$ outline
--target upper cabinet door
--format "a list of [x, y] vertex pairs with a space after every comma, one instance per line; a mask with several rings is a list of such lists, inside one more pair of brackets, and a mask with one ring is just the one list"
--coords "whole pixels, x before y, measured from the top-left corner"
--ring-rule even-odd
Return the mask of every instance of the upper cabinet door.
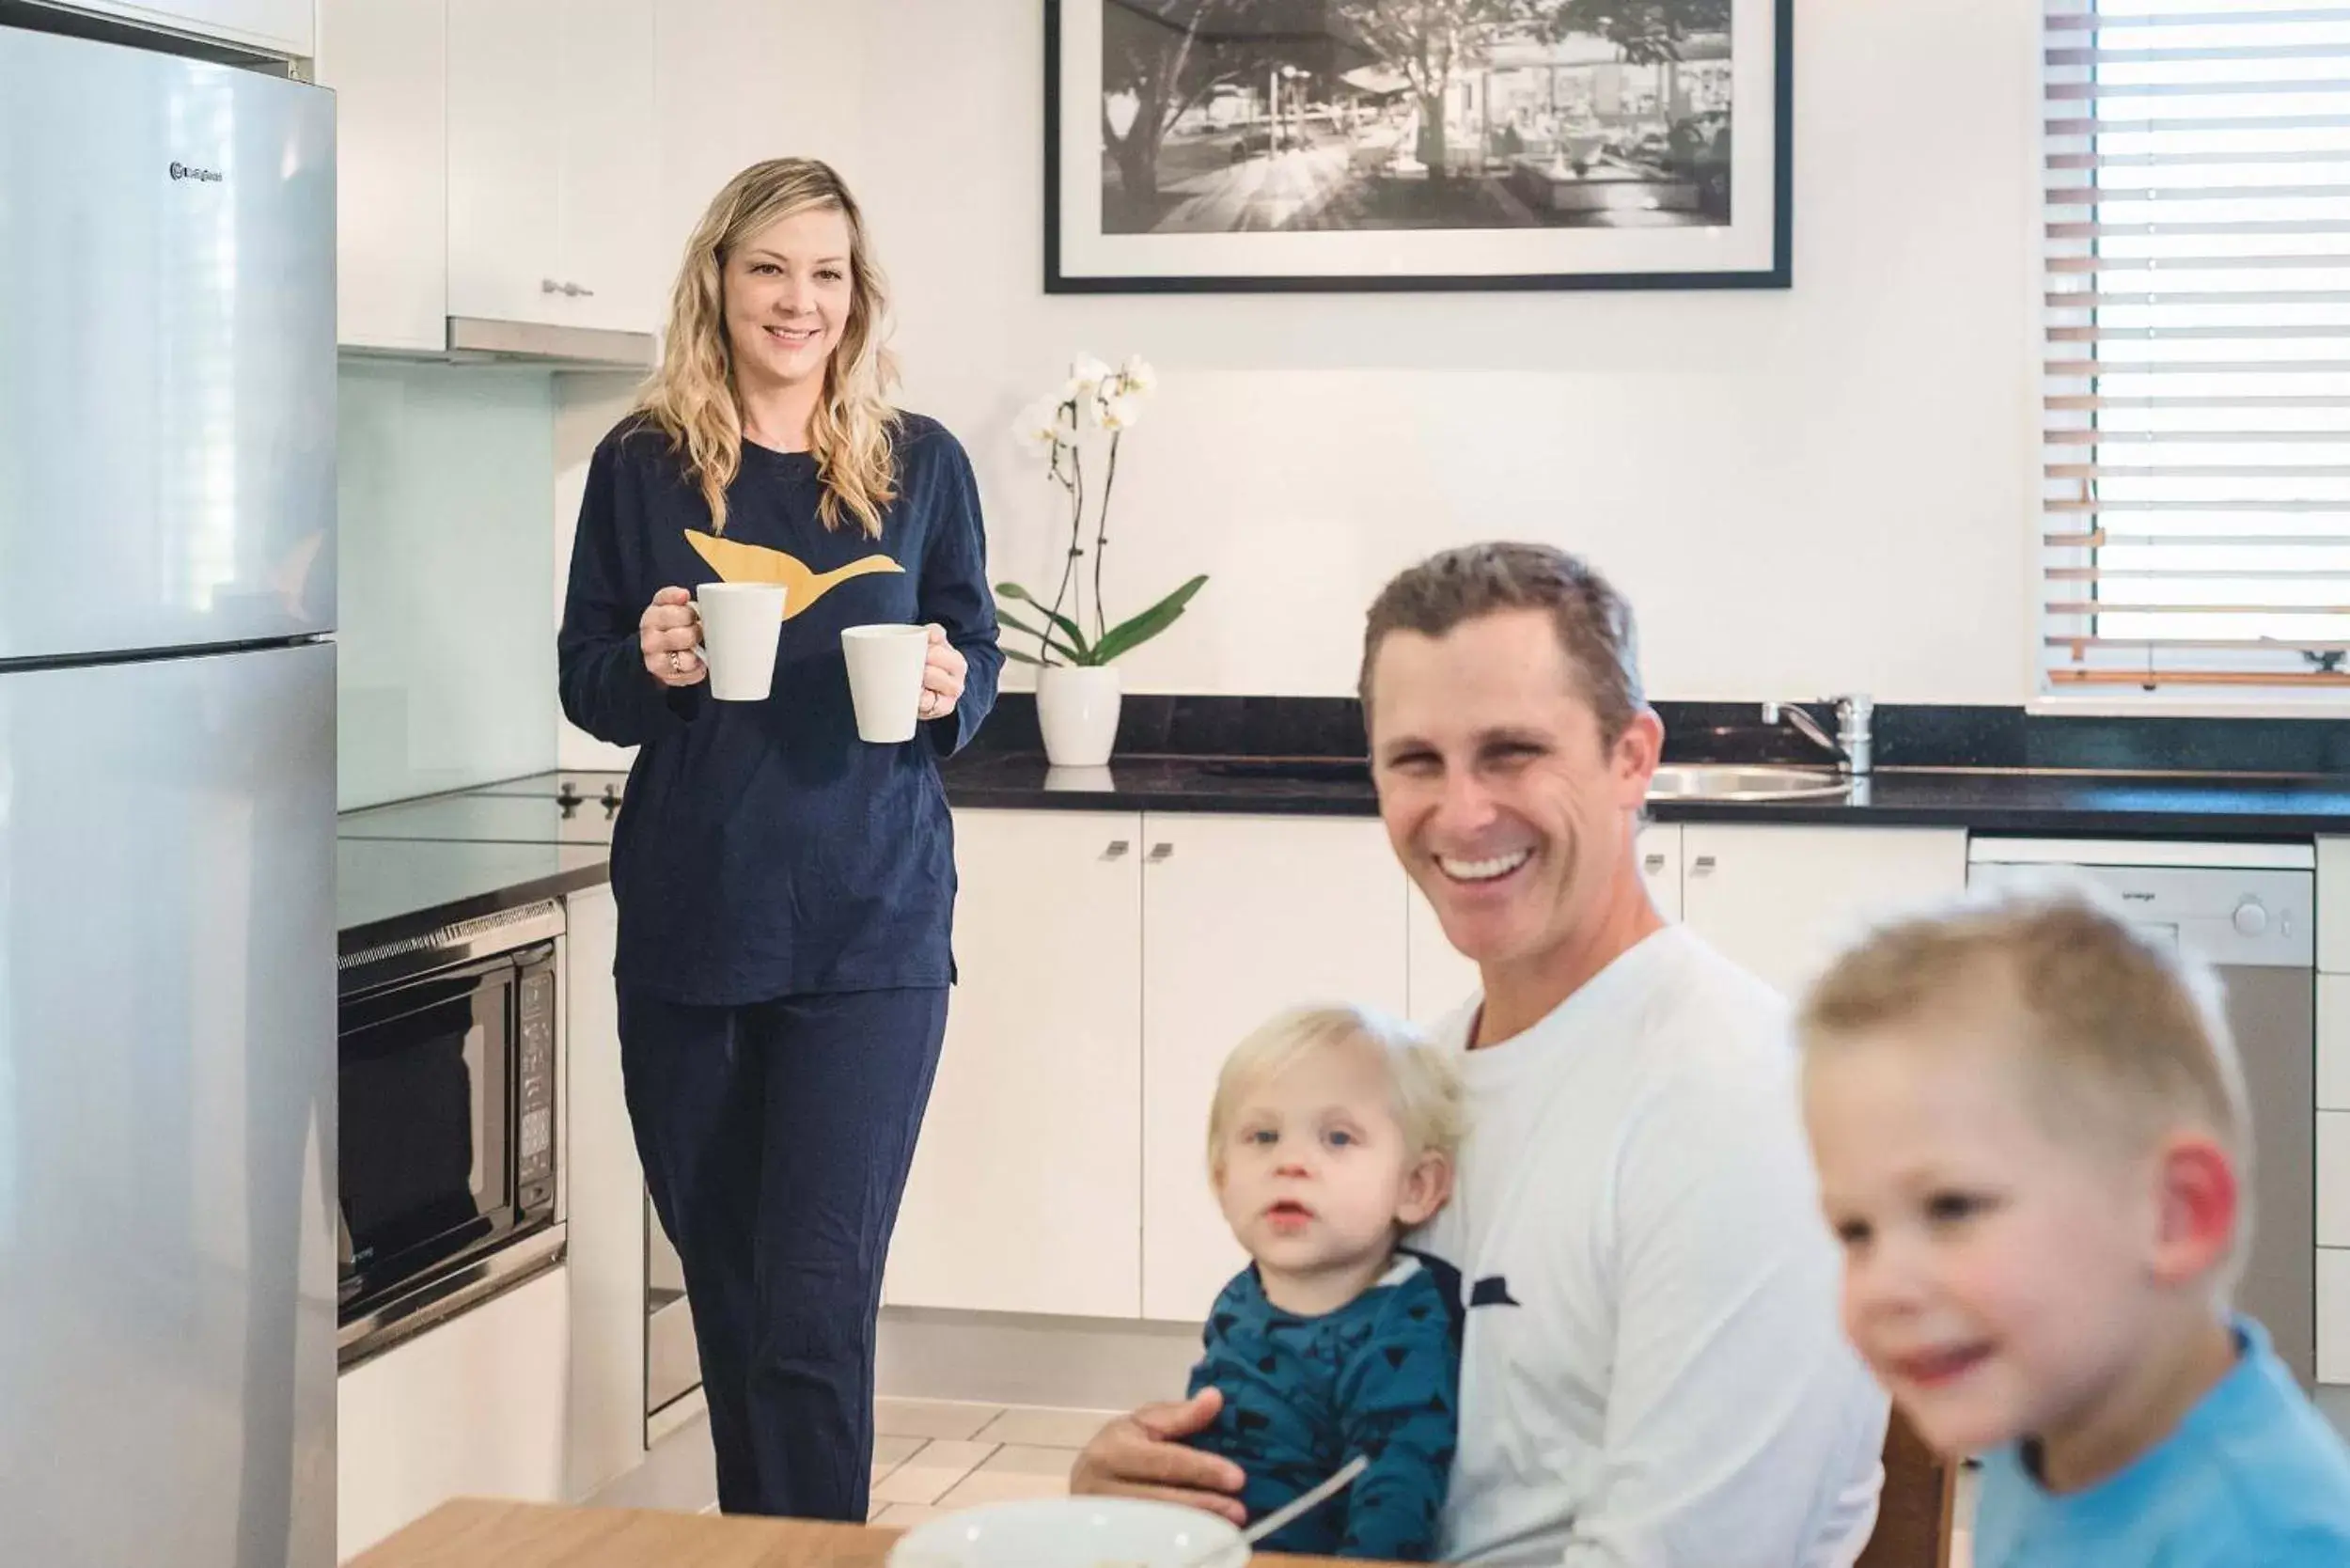
[[559, 106], [561, 158], [558, 212], [559, 304], [552, 319], [583, 327], [651, 333], [662, 326], [666, 276], [677, 258], [663, 254], [655, 195], [659, 175], [654, 71], [655, 22], [651, 0], [572, 0], [565, 12]]
[[563, 305], [559, 218], [564, 160], [563, 40], [579, 24], [562, 0], [447, 0], [447, 312], [454, 316], [562, 324], [574, 321]]
[[445, 347], [447, 308], [447, 0], [321, 0], [316, 80], [336, 92], [337, 183], [337, 342], [346, 347], [431, 353]]
[[114, 17], [142, 24], [206, 38], [290, 58], [308, 57], [315, 48], [312, 0], [168, 0], [164, 3], [138, 3], [134, 0], [61, 0], [67, 8]]

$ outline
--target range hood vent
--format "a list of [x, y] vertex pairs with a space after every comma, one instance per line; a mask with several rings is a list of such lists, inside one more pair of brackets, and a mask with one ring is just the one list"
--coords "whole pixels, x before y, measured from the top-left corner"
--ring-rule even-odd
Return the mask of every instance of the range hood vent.
[[446, 319], [446, 350], [452, 358], [537, 362], [580, 368], [646, 371], [655, 367], [657, 343], [652, 334], [453, 316]]

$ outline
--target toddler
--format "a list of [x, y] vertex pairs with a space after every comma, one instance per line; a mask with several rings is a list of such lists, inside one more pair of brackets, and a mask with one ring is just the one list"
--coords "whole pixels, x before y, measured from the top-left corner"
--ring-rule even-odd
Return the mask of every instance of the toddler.
[[1224, 1065], [1212, 1106], [1208, 1140], [1210, 1178], [1225, 1216], [1254, 1262], [1225, 1288], [1213, 1309], [1188, 1393], [1216, 1386], [1224, 1401], [1213, 1425], [1188, 1441], [1234, 1461], [1247, 1475], [1242, 1499], [1252, 1522], [1324, 1481], [1358, 1454], [1370, 1462], [1350, 1486], [1258, 1544], [1266, 1551], [1409, 1561], [1432, 1559], [1455, 1442], [1460, 1314], [1458, 1278], [1444, 1263], [1400, 1248], [1402, 1233], [1434, 1216], [1447, 1199], [1464, 1119], [1462, 1088], [1448, 1058], [1405, 1027], [1348, 1007], [1285, 1012], [1242, 1042]]
[[2350, 1563], [2350, 1455], [2273, 1353], [2260, 1325], [2227, 1306], [2250, 1228], [2249, 1138], [2241, 1079], [2207, 969], [2156, 947], [2092, 894], [2052, 887], [1963, 902], [1881, 928], [1825, 972], [1801, 1006], [1805, 1112], [1827, 1219], [1842, 1244], [1844, 1329], [1922, 1437], [1946, 1455], [1984, 1455], [1973, 1544], [1977, 1568], [2156, 1564], [2300, 1568]]

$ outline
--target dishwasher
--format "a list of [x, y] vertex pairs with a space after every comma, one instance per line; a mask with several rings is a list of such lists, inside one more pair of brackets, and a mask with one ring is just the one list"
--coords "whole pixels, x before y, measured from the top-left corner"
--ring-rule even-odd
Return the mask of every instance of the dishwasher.
[[2252, 1130], [2253, 1240], [2234, 1304], [2266, 1326], [2278, 1355], [2307, 1391], [2315, 1375], [2315, 854], [2311, 843], [2219, 843], [1975, 837], [1969, 844], [1969, 886], [2011, 886], [2060, 870], [2100, 886], [2130, 912], [2138, 929], [2214, 966], [2223, 988], [2225, 1012], [2241, 1063]]

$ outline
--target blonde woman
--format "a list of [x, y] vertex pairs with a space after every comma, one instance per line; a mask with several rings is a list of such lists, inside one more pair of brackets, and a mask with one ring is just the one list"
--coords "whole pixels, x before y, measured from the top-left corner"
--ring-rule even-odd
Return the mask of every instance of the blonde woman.
[[[937, 422], [890, 407], [885, 288], [852, 194], [824, 164], [787, 158], [746, 168], [716, 196], [689, 242], [673, 293], [664, 360], [634, 410], [595, 450], [581, 510], [558, 646], [561, 701], [572, 722], [606, 742], [638, 747], [613, 843], [619, 1031], [627, 1099], [654, 1207], [683, 1263], [703, 1374], [724, 1511], [863, 1521], [870, 1479], [872, 1372], [880, 1273], [938, 1057], [951, 980], [952, 839], [936, 761], [969, 740], [994, 704], [1000, 662], [976, 485], [965, 452]], [[758, 703], [710, 699], [688, 590], [711, 580], [785, 582], [788, 595], [772, 695]], [[856, 734], [838, 634], [867, 622], [927, 623], [932, 636], [915, 742], [867, 745]]]

